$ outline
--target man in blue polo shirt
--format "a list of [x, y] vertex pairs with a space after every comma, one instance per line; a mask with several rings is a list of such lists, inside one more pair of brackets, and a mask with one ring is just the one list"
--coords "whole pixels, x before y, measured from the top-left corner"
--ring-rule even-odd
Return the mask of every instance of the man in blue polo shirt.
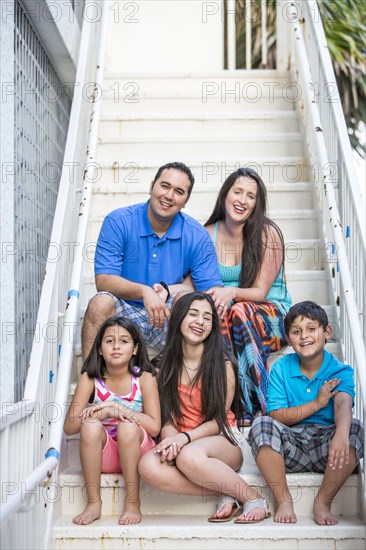
[[[191, 217], [181, 212], [190, 197], [194, 182], [193, 174], [187, 166], [179, 162], [173, 162], [160, 167], [150, 187], [150, 200], [146, 203], [138, 204], [114, 210], [105, 218], [98, 238], [95, 257], [95, 279], [98, 292], [90, 301], [85, 317], [82, 332], [83, 358], [87, 357], [99, 326], [109, 317], [115, 315], [127, 317], [138, 324], [148, 344], [160, 351], [165, 343], [169, 314], [174, 295], [183, 290], [194, 290], [203, 291], [215, 286], [222, 286], [222, 280], [218, 270], [217, 257], [209, 235], [202, 225]], [[189, 276], [192, 283], [184, 280]]]

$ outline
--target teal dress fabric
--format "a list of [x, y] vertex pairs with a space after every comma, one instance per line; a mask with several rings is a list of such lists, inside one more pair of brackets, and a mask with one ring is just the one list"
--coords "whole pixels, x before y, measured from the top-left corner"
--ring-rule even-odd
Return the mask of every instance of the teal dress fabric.
[[[264, 302], [240, 302], [232, 303], [222, 322], [222, 331], [225, 344], [228, 350], [235, 355], [239, 366], [239, 379], [242, 391], [245, 414], [246, 419], [252, 420], [256, 414], [260, 412], [265, 413], [269, 376], [267, 361], [271, 352], [278, 350], [286, 344], [283, 318], [291, 306], [291, 298], [287, 290], [283, 275], [283, 269], [281, 268]], [[239, 287], [241, 264], [233, 266], [224, 266], [219, 261], [219, 269], [225, 287]], [[216, 248], [218, 222], [216, 222], [213, 229], [213, 242]]]

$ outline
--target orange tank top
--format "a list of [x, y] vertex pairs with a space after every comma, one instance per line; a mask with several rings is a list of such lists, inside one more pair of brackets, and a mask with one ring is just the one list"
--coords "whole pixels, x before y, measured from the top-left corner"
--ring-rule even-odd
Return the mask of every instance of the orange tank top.
[[[190, 386], [179, 383], [178, 386], [180, 402], [180, 406], [183, 417], [183, 424], [179, 426], [181, 431], [187, 431], [195, 428], [203, 422], [203, 418], [201, 414], [202, 407], [201, 396], [201, 382], [196, 386]], [[236, 426], [237, 423], [233, 412], [230, 409], [227, 413], [227, 422], [229, 426]]]

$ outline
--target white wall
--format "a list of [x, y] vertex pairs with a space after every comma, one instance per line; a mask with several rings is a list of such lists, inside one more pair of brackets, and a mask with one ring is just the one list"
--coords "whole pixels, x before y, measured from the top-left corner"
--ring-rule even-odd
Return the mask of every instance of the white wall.
[[[204, 1], [200, 0], [118, 0], [110, 3], [110, 17], [109, 38], [107, 46], [106, 71], [111, 72], [146, 72], [157, 73], [167, 71], [213, 71], [223, 69], [223, 0]], [[117, 50], [120, 55], [114, 55]]]

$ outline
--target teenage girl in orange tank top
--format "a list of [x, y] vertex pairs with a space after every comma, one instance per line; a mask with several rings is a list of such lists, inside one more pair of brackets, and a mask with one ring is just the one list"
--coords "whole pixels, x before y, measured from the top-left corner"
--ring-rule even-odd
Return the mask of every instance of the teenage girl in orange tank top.
[[171, 313], [167, 343], [158, 361], [159, 372], [158, 383], [162, 414], [161, 440], [157, 447], [144, 455], [139, 462], [139, 471], [142, 478], [157, 489], [170, 493], [201, 496], [220, 495], [217, 511], [208, 520], [218, 522], [230, 520], [244, 504], [244, 513], [237, 519], [237, 523], [260, 521], [267, 516], [267, 503], [256, 490], [250, 487], [236, 472], [241, 466], [243, 460], [241, 448], [242, 436], [236, 425], [236, 419], [241, 413], [241, 408], [236, 365], [224, 353], [219, 319], [212, 298], [205, 293], [193, 292], [184, 295], [176, 301]]

